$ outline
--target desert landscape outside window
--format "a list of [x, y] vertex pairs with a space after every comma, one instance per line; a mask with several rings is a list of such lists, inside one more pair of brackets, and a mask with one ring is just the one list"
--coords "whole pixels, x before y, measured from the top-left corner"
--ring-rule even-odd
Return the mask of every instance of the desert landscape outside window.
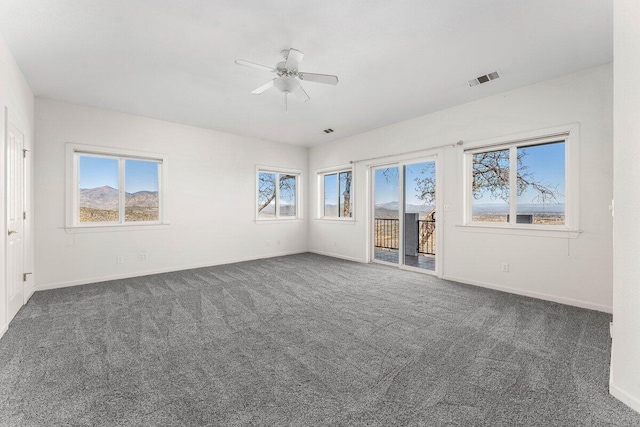
[[79, 225], [108, 225], [149, 222], [159, 222], [161, 218], [160, 205], [160, 170], [162, 161], [154, 159], [142, 159], [90, 153], [76, 153], [77, 197], [77, 203], [75, 208]]

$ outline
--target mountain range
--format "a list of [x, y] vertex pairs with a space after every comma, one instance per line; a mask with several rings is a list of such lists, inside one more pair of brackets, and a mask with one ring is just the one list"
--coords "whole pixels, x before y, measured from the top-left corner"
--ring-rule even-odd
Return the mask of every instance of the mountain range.
[[[119, 200], [119, 191], [109, 186], [86, 189], [80, 189], [80, 207], [86, 207], [107, 210], [118, 210]], [[150, 208], [158, 208], [158, 191], [140, 191], [133, 193], [125, 193], [125, 206], [130, 207], [132, 206]]]

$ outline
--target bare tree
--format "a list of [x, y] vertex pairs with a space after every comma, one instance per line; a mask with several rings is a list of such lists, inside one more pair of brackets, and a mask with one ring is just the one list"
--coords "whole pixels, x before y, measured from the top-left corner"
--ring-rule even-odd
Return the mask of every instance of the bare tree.
[[[343, 198], [343, 202], [341, 216], [344, 217], [351, 217], [351, 203], [350, 198], [351, 194], [352, 172], [345, 172], [340, 174], [341, 185], [344, 189], [343, 194], [342, 192]], [[344, 175], [344, 181], [342, 178]]]
[[[510, 193], [509, 180], [509, 150], [501, 150], [474, 154], [472, 167], [473, 175], [473, 184], [472, 191], [474, 199], [480, 199], [487, 191], [492, 199], [499, 199], [508, 202]], [[536, 180], [534, 175], [524, 163], [524, 159], [527, 154], [526, 149], [518, 149], [517, 153], [516, 190], [518, 197], [530, 188], [534, 190], [536, 194], [534, 201], [544, 204], [558, 203], [558, 197], [561, 196], [557, 186], [541, 180]]]
[[[276, 194], [276, 174], [272, 173], [266, 173], [260, 172], [258, 179], [258, 190], [259, 194], [258, 201], [258, 213], [263, 210], [275, 200]], [[279, 181], [279, 190], [281, 197], [291, 197], [295, 196], [295, 188], [296, 176], [294, 175], [280, 174]]]
[[[490, 197], [495, 200], [500, 199], [508, 202], [510, 193], [509, 180], [509, 150], [500, 150], [473, 154], [472, 159], [472, 171], [473, 175], [472, 188], [473, 198], [480, 199], [488, 192]], [[533, 189], [536, 194], [534, 201], [544, 204], [558, 203], [558, 197], [562, 196], [558, 190], [558, 186], [541, 180], [536, 180], [534, 175], [524, 163], [524, 159], [527, 154], [526, 149], [518, 149], [517, 154], [517, 195], [521, 195], [529, 189]], [[435, 185], [434, 164], [429, 161], [421, 171], [421, 177], [415, 177], [417, 197], [427, 205], [432, 204], [435, 199]], [[389, 181], [398, 179], [399, 169], [395, 167], [383, 170], [383, 176]]]

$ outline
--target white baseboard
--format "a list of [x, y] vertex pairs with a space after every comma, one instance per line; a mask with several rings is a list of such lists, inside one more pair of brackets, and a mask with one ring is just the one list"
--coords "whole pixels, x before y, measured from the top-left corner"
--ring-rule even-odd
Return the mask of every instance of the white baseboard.
[[367, 261], [358, 258], [341, 255], [328, 252], [321, 251], [315, 250], [308, 250], [309, 253], [312, 253], [325, 256], [342, 259], [355, 262], [363, 263], [367, 263]]
[[298, 254], [309, 252], [306, 250], [282, 252], [272, 254], [224, 260], [198, 264], [172, 267], [159, 269], [134, 272], [106, 276], [83, 279], [78, 280], [36, 285], [35, 291], [41, 291], [81, 285], [96, 283], [115, 280], [131, 278], [163, 273], [187, 270], [241, 262]]
[[614, 384], [610, 382], [609, 387], [609, 391], [611, 395], [625, 404], [637, 412], [640, 412], [640, 399], [631, 395], [619, 387]]
[[8, 329], [8, 324], [5, 324], [0, 330], [0, 339], [1, 339]]
[[462, 283], [486, 288], [534, 298], [582, 308], [603, 312], [611, 314], [612, 312], [612, 307], [586, 301], [537, 292], [518, 289], [482, 282], [457, 277], [449, 276], [442, 276], [443, 279]]

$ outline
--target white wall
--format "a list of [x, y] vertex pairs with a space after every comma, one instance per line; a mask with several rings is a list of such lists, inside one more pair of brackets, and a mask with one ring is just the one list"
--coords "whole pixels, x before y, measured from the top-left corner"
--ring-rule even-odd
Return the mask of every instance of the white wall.
[[[540, 83], [344, 139], [313, 147], [309, 156], [309, 173], [310, 215], [317, 216], [317, 197], [314, 176], [316, 170], [349, 163], [353, 160], [406, 152], [462, 141], [467, 142], [537, 130], [577, 122], [580, 126], [580, 228], [584, 232], [576, 239], [521, 236], [468, 232], [458, 225], [462, 223], [463, 186], [458, 151], [454, 148], [444, 148], [439, 157], [443, 175], [443, 202], [452, 206], [451, 212], [439, 212], [442, 242], [443, 277], [604, 311], [612, 311], [612, 219], [608, 209], [612, 196], [612, 68], [609, 64]], [[366, 211], [369, 200], [366, 183], [367, 168], [366, 162], [357, 164], [355, 174], [355, 223], [338, 223], [311, 219], [309, 230], [309, 248], [313, 251], [361, 261], [367, 261], [366, 239], [368, 231]], [[510, 273], [501, 273], [501, 262], [510, 263]]]
[[[307, 170], [307, 149], [109, 111], [43, 99], [36, 99], [36, 184], [35, 201], [38, 211], [36, 222], [36, 251], [37, 288], [41, 289], [151, 273], [159, 271], [169, 271], [303, 251], [307, 249], [307, 228], [305, 220], [262, 224], [255, 223], [255, 164]], [[167, 204], [170, 226], [165, 229], [116, 231], [68, 234], [63, 228], [65, 220], [65, 146], [67, 142], [163, 153], [168, 154], [168, 185]], [[149, 253], [148, 261], [139, 261], [138, 253]], [[118, 256], [124, 256], [124, 264], [115, 263]], [[264, 243], [267, 239], [272, 243], [268, 248]]]
[[[0, 35], [0, 131], [2, 146], [0, 153], [0, 175], [1, 179], [0, 196], [2, 211], [3, 231], [0, 238], [0, 278], [2, 285], [0, 289], [0, 337], [4, 332], [8, 325], [6, 306], [6, 256], [5, 252], [6, 246], [6, 211], [4, 207], [6, 202], [5, 161], [6, 152], [5, 147], [6, 124], [5, 119], [5, 108], [7, 108], [12, 118], [25, 134], [25, 149], [33, 150], [34, 120], [34, 96], [25, 79], [17, 65], [3, 38]], [[25, 225], [25, 231], [28, 235], [25, 242], [27, 253], [25, 264], [27, 271], [33, 271], [33, 225], [32, 215]], [[25, 289], [29, 296], [33, 290], [33, 277], [30, 277]]]
[[640, 209], [640, 99], [640, 49], [640, 26], [640, 1], [614, 1], [614, 183], [615, 211], [613, 234], [614, 267], [613, 272], [613, 309], [614, 319], [610, 385], [610, 390], [612, 394], [636, 410], [640, 411], [640, 229], [638, 221]]

